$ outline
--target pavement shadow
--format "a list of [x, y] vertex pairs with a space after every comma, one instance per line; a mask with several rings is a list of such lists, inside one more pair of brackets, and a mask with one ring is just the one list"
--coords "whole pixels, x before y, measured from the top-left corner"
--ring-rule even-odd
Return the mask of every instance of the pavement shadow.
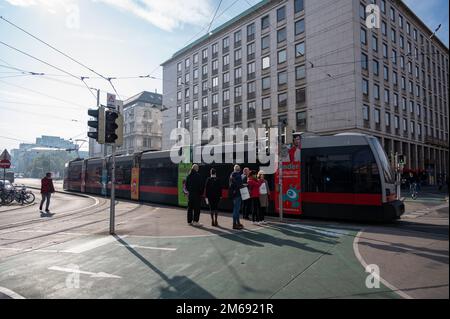
[[[169, 277], [163, 272], [150, 262], [137, 251], [130, 246], [125, 240], [116, 235], [112, 235], [116, 240], [133, 255], [138, 259], [146, 266], [155, 273], [168, 284], [168, 287], [160, 287], [160, 294], [159, 298], [168, 299], [178, 299], [182, 298], [199, 299], [215, 299], [215, 297], [206, 290], [201, 287], [189, 278], [185, 276], [175, 276], [171, 278]], [[189, 295], [185, 294], [189, 291]]]
[[432, 260], [441, 263], [448, 265], [449, 261], [448, 250], [442, 249], [444, 250], [428, 249], [430, 248], [411, 246], [413, 245], [399, 244], [378, 244], [360, 241], [359, 245], [368, 247], [382, 251], [388, 251], [396, 253], [414, 254], [414, 255]]
[[[265, 247], [265, 244], [268, 244], [281, 247], [289, 246], [301, 250], [316, 253], [330, 255], [330, 253], [311, 247], [306, 243], [302, 243], [294, 240], [278, 237], [259, 231], [254, 231], [249, 229], [237, 230], [230, 233], [224, 233], [218, 230], [201, 227], [198, 227], [212, 233], [218, 235], [225, 239], [233, 241], [243, 245], [258, 247]], [[333, 245], [337, 243], [336, 241], [325, 240], [313, 235], [313, 232], [305, 231], [304, 236], [297, 234], [293, 237], [307, 239], [314, 241]], [[285, 235], [289, 234], [289, 230], [285, 230]], [[294, 235], [293, 231], [290, 235]]]

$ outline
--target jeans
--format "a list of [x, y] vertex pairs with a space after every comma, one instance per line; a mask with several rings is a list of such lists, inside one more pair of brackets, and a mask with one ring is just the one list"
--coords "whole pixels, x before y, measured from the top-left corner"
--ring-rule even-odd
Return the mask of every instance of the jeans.
[[233, 224], [240, 224], [240, 219], [239, 221], [240, 215], [240, 208], [242, 200], [240, 196], [238, 196], [233, 199]]
[[42, 193], [41, 196], [42, 194], [42, 199], [40, 205], [40, 210], [42, 210], [44, 202], [46, 202], [46, 211], [50, 210], [49, 209], [51, 194], [50, 192], [46, 193]]

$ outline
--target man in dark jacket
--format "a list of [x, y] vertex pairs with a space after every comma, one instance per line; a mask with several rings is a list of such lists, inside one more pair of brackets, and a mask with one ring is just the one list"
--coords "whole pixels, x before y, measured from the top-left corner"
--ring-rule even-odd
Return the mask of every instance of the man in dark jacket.
[[42, 199], [40, 205], [40, 212], [43, 213], [42, 211], [44, 202], [46, 202], [46, 208], [45, 212], [48, 214], [50, 213], [49, 209], [51, 194], [55, 192], [53, 182], [51, 177], [51, 173], [46, 173], [45, 177], [41, 179], [41, 191]]
[[229, 179], [229, 191], [230, 197], [233, 201], [233, 229], [238, 229], [238, 230], [243, 228], [243, 226], [240, 222], [240, 213], [239, 215], [242, 199], [240, 192], [240, 189], [243, 185], [242, 178], [239, 165], [235, 165], [234, 170]]
[[[189, 225], [196, 226], [203, 226], [199, 222], [200, 213], [201, 197], [203, 190], [200, 174], [198, 172], [200, 167], [196, 164], [194, 164], [189, 174], [186, 179], [186, 188], [188, 192], [188, 201], [187, 220]], [[191, 214], [194, 212], [194, 215]]]

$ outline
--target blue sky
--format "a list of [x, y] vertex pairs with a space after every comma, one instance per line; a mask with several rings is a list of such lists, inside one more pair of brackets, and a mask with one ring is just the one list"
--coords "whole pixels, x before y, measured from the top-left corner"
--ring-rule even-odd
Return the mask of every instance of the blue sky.
[[[160, 63], [166, 60], [176, 51], [205, 33], [217, 7], [219, 0], [38, 0], [0, 0], [0, 15], [25, 29], [107, 77], [118, 76], [122, 77], [152, 74], [156, 78], [162, 78]], [[45, 65], [0, 44], [0, 149], [17, 147], [20, 141], [4, 138], [9, 137], [24, 141], [34, 141], [35, 137], [42, 135], [55, 135], [67, 138], [85, 138], [87, 115], [87, 108], [95, 106], [95, 99], [81, 82]], [[77, 76], [96, 76], [92, 73], [4, 22], [0, 20], [0, 40], [63, 69]], [[438, 36], [448, 47], [448, 0], [404, 0], [431, 29], [442, 23]], [[162, 92], [162, 83], [160, 79], [123, 79], [114, 82], [121, 98], [129, 97], [143, 90]], [[223, 0], [216, 19], [211, 27], [216, 27], [249, 8], [249, 3], [256, 4], [258, 0], [241, 1]], [[101, 98], [105, 104], [105, 91], [113, 91], [106, 81], [99, 79], [87, 79], [87, 85], [103, 90]], [[49, 76], [23, 76], [11, 67], [49, 74]]]

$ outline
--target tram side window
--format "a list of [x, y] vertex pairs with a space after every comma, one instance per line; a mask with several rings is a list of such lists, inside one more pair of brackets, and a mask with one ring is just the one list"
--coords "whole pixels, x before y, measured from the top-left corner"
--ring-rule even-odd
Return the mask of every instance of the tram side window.
[[117, 166], [116, 171], [116, 184], [122, 185], [126, 185], [130, 184], [131, 180], [131, 165], [123, 163], [119, 163]]
[[71, 170], [70, 171], [69, 180], [72, 181], [80, 181], [81, 177], [81, 166], [73, 166]]
[[354, 193], [381, 193], [381, 187], [380, 176], [377, 164], [373, 155], [369, 147], [364, 147], [354, 153], [353, 158], [353, 175]]
[[167, 187], [177, 187], [178, 179], [178, 169], [177, 165], [173, 164], [170, 159], [147, 159], [142, 161], [140, 172], [140, 185], [152, 186]]
[[353, 193], [352, 176], [352, 165], [351, 154], [340, 154], [331, 149], [327, 150], [321, 149], [322, 150], [315, 150], [305, 156], [306, 164], [305, 189], [306, 192], [319, 192], [342, 193]]

